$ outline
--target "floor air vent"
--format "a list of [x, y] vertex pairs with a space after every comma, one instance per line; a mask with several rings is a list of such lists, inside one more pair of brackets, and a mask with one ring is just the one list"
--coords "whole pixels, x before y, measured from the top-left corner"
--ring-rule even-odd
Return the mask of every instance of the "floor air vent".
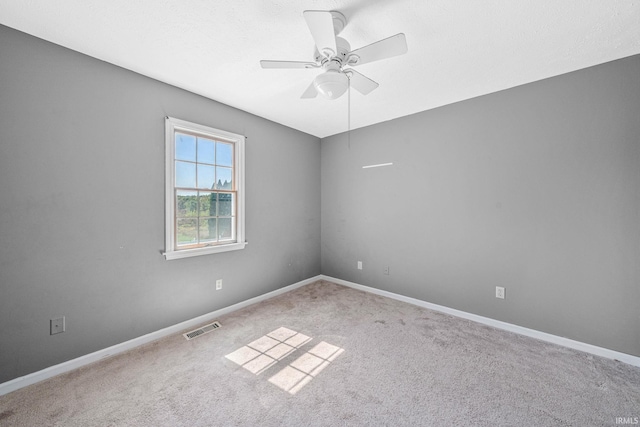
[[184, 337], [188, 340], [190, 340], [219, 328], [221, 327], [221, 324], [217, 321], [216, 321], [212, 323], [204, 326], [195, 330], [183, 334]]

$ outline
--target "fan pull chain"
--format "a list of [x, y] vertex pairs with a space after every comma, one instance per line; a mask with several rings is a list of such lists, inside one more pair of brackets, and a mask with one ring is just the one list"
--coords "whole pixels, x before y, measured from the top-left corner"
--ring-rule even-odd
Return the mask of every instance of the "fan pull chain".
[[348, 76], [348, 148], [350, 151], [351, 132], [350, 134], [351, 118], [351, 87], [350, 76]]

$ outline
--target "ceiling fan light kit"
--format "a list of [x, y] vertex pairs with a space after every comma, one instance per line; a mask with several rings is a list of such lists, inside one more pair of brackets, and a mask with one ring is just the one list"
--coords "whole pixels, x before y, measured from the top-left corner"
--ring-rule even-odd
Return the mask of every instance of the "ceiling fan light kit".
[[319, 94], [331, 100], [341, 97], [347, 90], [351, 86], [364, 95], [379, 87], [377, 83], [349, 67], [371, 62], [407, 53], [406, 37], [401, 33], [352, 51], [349, 43], [344, 39], [336, 36], [343, 30], [347, 23], [345, 16], [337, 11], [304, 11], [303, 15], [315, 42], [315, 62], [293, 61], [277, 61], [265, 60], [261, 61], [262, 68], [298, 68], [302, 69], [321, 68], [325, 70], [316, 77], [302, 95], [301, 98], [314, 98]]
[[313, 84], [318, 93], [331, 100], [337, 99], [343, 95], [348, 88], [349, 83], [348, 78], [345, 73], [343, 73], [338, 70], [332, 70], [330, 69], [314, 78]]

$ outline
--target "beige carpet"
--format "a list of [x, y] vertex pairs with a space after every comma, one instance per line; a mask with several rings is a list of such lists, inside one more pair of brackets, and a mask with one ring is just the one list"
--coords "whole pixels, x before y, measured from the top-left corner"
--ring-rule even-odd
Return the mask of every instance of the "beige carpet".
[[179, 334], [0, 397], [0, 425], [7, 426], [426, 426], [463, 425], [484, 426], [591, 426], [616, 425], [617, 418], [640, 417], [640, 369], [392, 300], [326, 282], [318, 282], [220, 318], [223, 327], [188, 342]]

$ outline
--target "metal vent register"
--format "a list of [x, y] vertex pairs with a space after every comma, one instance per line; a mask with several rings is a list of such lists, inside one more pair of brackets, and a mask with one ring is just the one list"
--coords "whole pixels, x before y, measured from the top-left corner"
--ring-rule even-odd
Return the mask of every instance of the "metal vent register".
[[210, 332], [221, 327], [221, 324], [217, 321], [216, 321], [212, 323], [204, 326], [195, 330], [185, 333], [182, 335], [188, 340], [190, 340], [195, 338], [199, 336]]

